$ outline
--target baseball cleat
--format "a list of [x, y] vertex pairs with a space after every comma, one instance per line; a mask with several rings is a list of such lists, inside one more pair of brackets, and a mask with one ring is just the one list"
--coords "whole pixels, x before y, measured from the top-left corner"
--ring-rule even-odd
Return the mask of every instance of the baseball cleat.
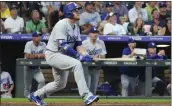
[[97, 102], [99, 100], [99, 96], [92, 96], [94, 95], [90, 96], [84, 101], [85, 105], [86, 106], [90, 106], [93, 102]]
[[32, 102], [33, 102], [38, 106], [44, 106], [44, 102], [42, 102], [42, 99], [38, 96], [34, 96], [34, 93], [30, 93], [32, 94], [28, 95], [28, 99]]

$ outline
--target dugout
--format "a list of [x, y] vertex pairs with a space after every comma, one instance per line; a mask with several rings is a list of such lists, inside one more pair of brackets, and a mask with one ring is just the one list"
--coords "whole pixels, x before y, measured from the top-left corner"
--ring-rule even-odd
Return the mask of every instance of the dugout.
[[[23, 58], [24, 56], [24, 52], [23, 54], [25, 43], [26, 45], [26, 41], [6, 41], [0, 40], [0, 58], [3, 64], [2, 67], [3, 70], [7, 71], [11, 74], [12, 78], [14, 81], [15, 83], [15, 78], [16, 60], [18, 58]], [[106, 41], [105, 43], [107, 50], [107, 57], [110, 58], [121, 57], [122, 52], [123, 48], [127, 46], [127, 43], [125, 42], [116, 41], [118, 42], [108, 41]], [[119, 68], [115, 67], [104, 67], [104, 80], [107, 81], [114, 83], [117, 83], [119, 81], [120, 77]], [[167, 55], [169, 59], [171, 59], [171, 43], [169, 42], [154, 42], [157, 44], [166, 44], [170, 45], [169, 47], [163, 48], [158, 48], [158, 50], [163, 49], [165, 50], [166, 54]], [[148, 42], [137, 41], [137, 47], [140, 48], [147, 48], [147, 46]], [[162, 71], [158, 71], [156, 75], [164, 80], [164, 72]], [[46, 41], [45, 41], [46, 43], [48, 42]]]

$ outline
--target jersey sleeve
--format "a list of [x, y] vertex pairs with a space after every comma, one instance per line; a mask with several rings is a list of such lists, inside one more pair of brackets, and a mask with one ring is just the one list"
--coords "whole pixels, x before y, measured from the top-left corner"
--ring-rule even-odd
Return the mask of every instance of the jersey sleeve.
[[31, 54], [31, 46], [29, 42], [27, 42], [25, 46], [24, 53], [26, 53]]
[[80, 16], [79, 25], [80, 26], [84, 25], [85, 23], [86, 25], [85, 17], [84, 19], [84, 14], [83, 12]]
[[103, 31], [103, 34], [106, 35], [110, 33], [112, 33], [112, 31], [110, 27], [109, 28], [109, 24], [106, 24]]
[[66, 32], [67, 27], [66, 29], [67, 26], [65, 26], [65, 23], [59, 23], [55, 26], [54, 31], [55, 29], [55, 38], [56, 42], [58, 40], [64, 39], [62, 40], [67, 40], [67, 30]]
[[10, 74], [8, 72], [8, 76], [9, 84], [14, 84], [13, 80], [12, 79]]
[[103, 55], [107, 54], [106, 47], [103, 41], [102, 42], [102, 51], [101, 55]]
[[31, 22], [29, 21], [27, 22], [26, 23], [26, 31], [31, 31], [31, 24], [30, 26]]
[[124, 55], [129, 55], [129, 53], [127, 49], [125, 48], [122, 53], [122, 57]]

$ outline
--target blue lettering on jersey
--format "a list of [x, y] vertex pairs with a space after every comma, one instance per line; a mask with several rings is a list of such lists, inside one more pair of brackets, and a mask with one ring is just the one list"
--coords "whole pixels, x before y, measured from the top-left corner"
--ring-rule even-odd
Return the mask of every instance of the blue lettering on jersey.
[[101, 54], [102, 50], [103, 49], [97, 49], [95, 48], [92, 50], [87, 49], [88, 54], [90, 55], [94, 55]]

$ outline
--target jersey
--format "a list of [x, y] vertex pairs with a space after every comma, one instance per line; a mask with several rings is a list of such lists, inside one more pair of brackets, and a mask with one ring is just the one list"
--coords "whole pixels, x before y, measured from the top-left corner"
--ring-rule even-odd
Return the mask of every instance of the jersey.
[[86, 49], [89, 55], [93, 56], [98, 55], [103, 55], [107, 54], [106, 48], [104, 42], [104, 41], [97, 39], [95, 45], [93, 45], [90, 39], [90, 38], [87, 39], [82, 42], [82, 44]]
[[0, 81], [1, 87], [0, 91], [8, 91], [10, 87], [11, 84], [13, 84], [13, 81], [9, 73], [4, 71], [2, 71], [1, 76], [1, 80]]
[[[41, 42], [37, 45], [39, 46], [35, 46], [33, 42], [34, 41], [30, 41], [28, 42], [27, 42], [25, 46], [24, 53], [33, 54], [44, 54], [46, 50], [46, 44], [43, 42]], [[31, 67], [29, 68], [34, 68], [35, 69], [39, 67]], [[25, 56], [25, 58], [26, 58], [26, 57]]]
[[[128, 67], [124, 66], [122, 67], [121, 68], [121, 74], [123, 74], [133, 77], [137, 77], [138, 75], [138, 71], [141, 71], [139, 69], [141, 68], [139, 67]], [[131, 53], [131, 51], [129, 47], [125, 48], [124, 47], [122, 54], [123, 55], [130, 55]]]
[[68, 44], [72, 47], [74, 48], [76, 41], [81, 41], [80, 34], [80, 30], [77, 24], [70, 24], [68, 19], [66, 17], [65, 19], [58, 21], [54, 27], [51, 33], [50, 37], [48, 41], [47, 46], [46, 48], [51, 51], [56, 52], [61, 52], [63, 53], [60, 48], [61, 48], [61, 45], [62, 41], [61, 43], [62, 40], [67, 42], [67, 44]]

